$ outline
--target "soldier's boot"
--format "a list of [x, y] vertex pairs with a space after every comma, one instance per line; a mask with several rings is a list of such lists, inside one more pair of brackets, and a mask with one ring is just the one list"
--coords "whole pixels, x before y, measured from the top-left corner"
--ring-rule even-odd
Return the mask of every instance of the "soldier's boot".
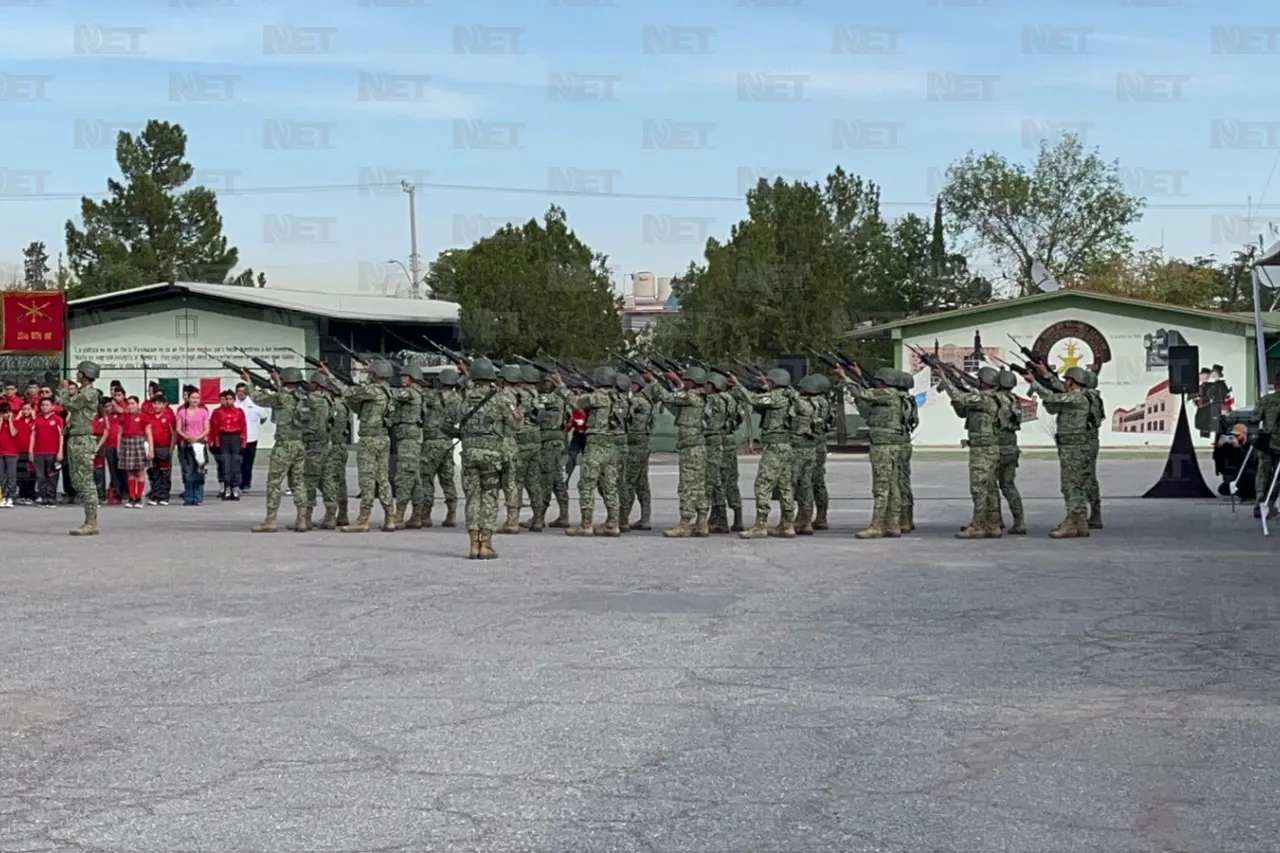
[[[1055, 539], [1074, 538], [1078, 538], [1080, 534], [1077, 518], [1075, 513], [1069, 513], [1060, 524], [1049, 533], [1049, 537]], [[1087, 519], [1085, 525], [1085, 535], [1088, 535], [1087, 530]]]
[[730, 531], [740, 533], [744, 532], [744, 527], [742, 519], [743, 511], [741, 506], [732, 508], [733, 516], [733, 523], [730, 527]]
[[640, 518], [635, 524], [631, 526], [632, 530], [639, 531], [647, 531], [651, 530], [651, 507], [642, 503]]
[[816, 507], [815, 516], [812, 523], [812, 529], [817, 531], [828, 530], [829, 526], [827, 516], [827, 509], [824, 505]]
[[559, 509], [558, 517], [547, 526], [558, 529], [566, 529], [570, 527], [569, 506], [568, 502], [562, 503], [557, 501]]
[[407, 530], [415, 530], [423, 528], [423, 511], [421, 507], [414, 503], [412, 514], [407, 517], [400, 526]]
[[967, 524], [958, 529], [962, 532], [975, 529], [979, 526], [979, 519], [977, 513], [975, 513]]
[[869, 526], [860, 531], [855, 534], [855, 538], [866, 540], [867, 539], [874, 539], [883, 538], [885, 534], [885, 512], [878, 510], [873, 513], [873, 517]]
[[710, 536], [711, 532], [709, 521], [709, 513], [706, 509], [697, 512], [692, 534], [693, 537], [700, 538], [705, 538]]
[[336, 529], [336, 510], [331, 507], [327, 507], [324, 516], [320, 522], [316, 525], [316, 529], [321, 530], [332, 530]]
[[269, 510], [262, 522], [251, 529], [251, 532], [258, 533], [274, 533], [278, 532], [277, 519], [277, 512]]
[[883, 530], [885, 538], [899, 538], [902, 536], [901, 513], [895, 514], [886, 513], [884, 523]]
[[595, 535], [610, 537], [617, 537], [621, 535], [619, 519], [619, 512], [617, 509], [607, 510], [606, 522], [603, 527], [593, 529]]
[[312, 516], [312, 510], [308, 508], [299, 510], [297, 519], [295, 525], [295, 532], [304, 533], [308, 532], [313, 529]]
[[901, 529], [905, 533], [913, 532], [916, 528], [914, 521], [914, 506], [909, 506], [903, 509], [900, 524]]
[[428, 504], [422, 508], [419, 517], [422, 528], [430, 528], [434, 526], [432, 518], [433, 506], [432, 504]]
[[566, 535], [573, 536], [588, 536], [593, 534], [594, 523], [594, 508], [590, 509], [584, 508], [581, 513], [581, 519], [578, 526], [566, 529]]
[[814, 531], [812, 524], [812, 518], [813, 512], [811, 508], [807, 508], [799, 511], [795, 524], [795, 534], [808, 536], [813, 535]]
[[1026, 535], [1028, 531], [1026, 525], [1024, 514], [1015, 513], [1013, 519], [1013, 525], [1006, 531], [1011, 535]]
[[[457, 502], [454, 498], [453, 500], [446, 500], [446, 515], [441, 525], [442, 527], [451, 528], [456, 526], [456, 512]], [[428, 523], [423, 526], [430, 526]]]
[[768, 535], [773, 537], [790, 539], [796, 537], [795, 518], [794, 511], [790, 512], [782, 512], [780, 521], [778, 525], [768, 531]]
[[989, 518], [989, 514], [975, 511], [973, 517], [968, 525], [955, 534], [955, 538], [965, 540], [986, 538], [988, 529], [992, 523]]
[[1002, 538], [1004, 534], [1005, 525], [1002, 511], [997, 510], [988, 513], [988, 522], [984, 528], [984, 538]]
[[478, 530], [468, 530], [469, 540], [469, 559], [478, 559], [480, 552], [480, 540], [481, 532]]
[[619, 513], [619, 521], [618, 526], [620, 533], [629, 533], [632, 529], [629, 522], [629, 508], [625, 515]]
[[1100, 501], [1091, 504], [1090, 513], [1087, 520], [1087, 526], [1091, 529], [1103, 529], [1103, 521]]
[[727, 506], [720, 506], [713, 509], [709, 521], [709, 534], [726, 534], [730, 532], [730, 528], [727, 515]]
[[349, 525], [350, 522], [347, 507], [344, 502], [338, 509], [335, 521], [336, 527], [339, 529]]
[[339, 527], [341, 532], [348, 533], [365, 533], [369, 532], [369, 524], [371, 513], [371, 509], [367, 509], [362, 506], [354, 523]]
[[669, 538], [687, 538], [694, 535], [694, 526], [690, 524], [689, 520], [682, 518], [673, 528], [663, 531], [663, 536]]
[[478, 559], [485, 560], [497, 559], [499, 555], [493, 547], [492, 538], [495, 531], [487, 529], [481, 531], [480, 530]]
[[384, 506], [384, 520], [380, 529], [384, 532], [395, 532], [397, 529], [397, 523], [400, 516], [397, 505], [394, 503], [388, 506]]
[[534, 509], [533, 517], [530, 520], [528, 529], [532, 532], [541, 532], [545, 529], [546, 523], [545, 518], [547, 511], [546, 507]]
[[396, 517], [397, 526], [402, 529], [406, 528], [411, 516], [411, 506], [410, 502], [401, 503], [397, 502], [396, 507], [397, 512]]
[[99, 534], [97, 514], [96, 508], [87, 508], [86, 506], [83, 523], [79, 528], [69, 531], [69, 535], [78, 537], [89, 536], [94, 536]]
[[1079, 512], [1076, 517], [1076, 529], [1078, 537], [1082, 538], [1090, 536], [1090, 527], [1088, 515], [1084, 512]]
[[504, 523], [496, 532], [500, 534], [518, 534], [521, 528], [519, 522], [520, 507], [509, 507], [507, 509], [507, 516]]

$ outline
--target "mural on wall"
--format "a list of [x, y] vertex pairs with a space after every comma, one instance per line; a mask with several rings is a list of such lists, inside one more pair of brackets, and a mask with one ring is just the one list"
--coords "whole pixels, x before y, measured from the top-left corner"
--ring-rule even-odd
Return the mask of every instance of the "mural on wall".
[[[980, 331], [975, 331], [972, 345], [943, 343], [935, 339], [932, 346], [931, 355], [943, 363], [954, 366], [973, 376], [983, 365], [1001, 369], [1005, 362], [1016, 361], [1021, 358], [1021, 352], [1011, 352], [1000, 346], [987, 346], [983, 344]], [[908, 350], [910, 368], [916, 379], [915, 392], [917, 406], [923, 408], [929, 401], [939, 399], [941, 394], [937, 389], [941, 378], [923, 360], [920, 355]], [[1023, 422], [1037, 420], [1039, 403], [1035, 398], [1025, 396], [1020, 388], [1014, 392], [1021, 403]]]
[[1167, 371], [1169, 364], [1169, 358], [1168, 351], [1171, 346], [1187, 346], [1191, 345], [1180, 331], [1158, 328], [1154, 332], [1144, 335], [1144, 347], [1146, 354], [1145, 363], [1147, 372]]

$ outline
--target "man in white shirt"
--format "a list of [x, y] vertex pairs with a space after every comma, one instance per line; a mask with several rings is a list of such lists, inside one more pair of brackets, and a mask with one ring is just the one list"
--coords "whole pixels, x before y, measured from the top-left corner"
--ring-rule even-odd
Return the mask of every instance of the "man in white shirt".
[[247, 492], [251, 486], [253, 467], [262, 426], [269, 420], [270, 410], [257, 405], [248, 395], [248, 387], [240, 382], [235, 389], [237, 407], [244, 411], [248, 428], [248, 441], [242, 450], [241, 465], [241, 492]]

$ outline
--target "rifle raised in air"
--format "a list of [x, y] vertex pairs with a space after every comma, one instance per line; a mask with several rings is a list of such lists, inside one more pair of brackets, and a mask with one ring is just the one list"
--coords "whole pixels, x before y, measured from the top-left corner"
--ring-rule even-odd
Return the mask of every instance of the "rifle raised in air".
[[276, 386], [270, 380], [228, 360], [218, 358], [203, 350], [199, 353], [209, 359], [218, 363], [226, 370], [237, 375], [247, 375], [251, 383], [256, 387], [269, 391], [277, 391]]

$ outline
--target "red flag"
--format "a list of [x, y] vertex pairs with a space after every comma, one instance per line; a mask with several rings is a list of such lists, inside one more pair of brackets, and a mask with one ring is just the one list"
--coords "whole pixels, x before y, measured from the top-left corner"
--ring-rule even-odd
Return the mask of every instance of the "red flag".
[[222, 390], [222, 381], [217, 378], [203, 378], [199, 380], [199, 388], [202, 405], [218, 405], [220, 401], [220, 397]]
[[66, 325], [65, 321], [66, 305], [65, 294], [59, 291], [13, 291], [0, 294], [0, 326], [2, 330], [0, 350], [12, 352], [61, 352], [64, 347]]

